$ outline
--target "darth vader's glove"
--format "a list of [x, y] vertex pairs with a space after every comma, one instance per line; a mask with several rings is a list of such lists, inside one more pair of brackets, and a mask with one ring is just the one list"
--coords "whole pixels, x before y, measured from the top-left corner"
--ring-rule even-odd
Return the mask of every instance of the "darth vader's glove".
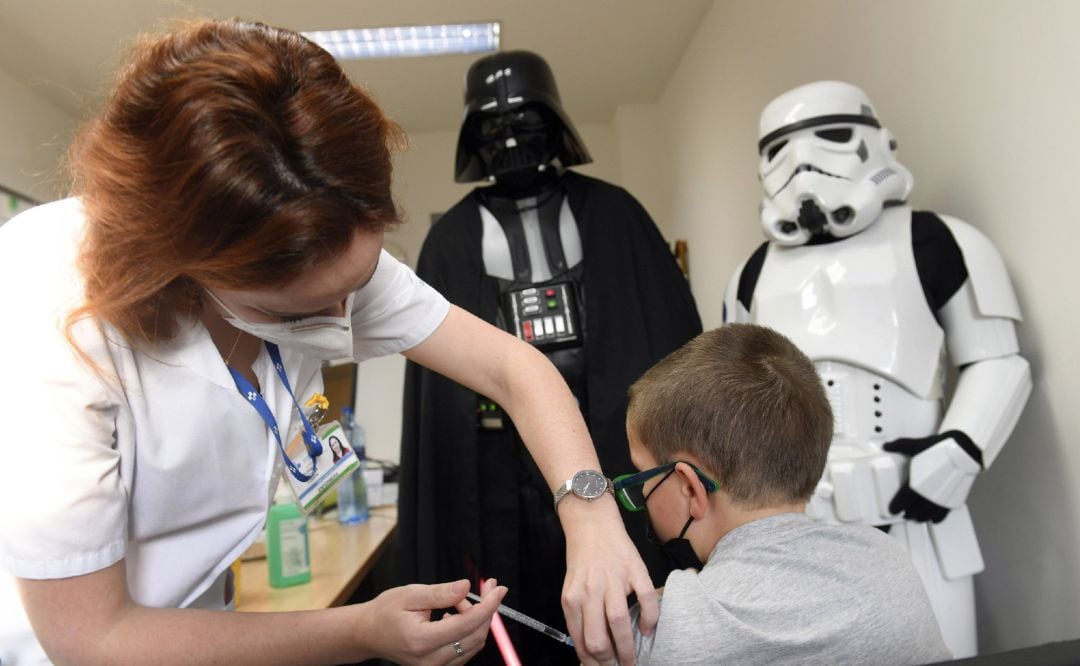
[[964, 504], [976, 476], [982, 469], [982, 452], [966, 434], [956, 429], [923, 438], [900, 438], [887, 443], [882, 447], [885, 451], [902, 454], [911, 457], [909, 477], [890, 502], [889, 509], [894, 514], [902, 513], [907, 520], [940, 523], [951, 509], [958, 508]]

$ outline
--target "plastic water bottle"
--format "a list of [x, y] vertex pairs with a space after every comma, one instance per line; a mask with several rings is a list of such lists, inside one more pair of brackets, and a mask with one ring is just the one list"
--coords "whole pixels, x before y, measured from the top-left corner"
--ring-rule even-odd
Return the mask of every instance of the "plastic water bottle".
[[365, 447], [365, 434], [362, 426], [357, 423], [352, 409], [348, 407], [342, 408], [343, 426], [347, 438], [360, 462], [360, 466], [340, 481], [337, 488], [337, 513], [339, 522], [343, 524], [356, 524], [366, 522], [369, 518], [369, 510], [366, 485], [363, 474], [363, 459]]

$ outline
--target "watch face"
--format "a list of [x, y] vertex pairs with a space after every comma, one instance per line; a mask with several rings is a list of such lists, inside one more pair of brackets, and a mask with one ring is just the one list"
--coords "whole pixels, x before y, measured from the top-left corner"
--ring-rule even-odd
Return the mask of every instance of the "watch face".
[[577, 473], [573, 478], [571, 489], [575, 495], [584, 499], [594, 499], [602, 496], [606, 489], [608, 480], [599, 473], [591, 470], [586, 470]]

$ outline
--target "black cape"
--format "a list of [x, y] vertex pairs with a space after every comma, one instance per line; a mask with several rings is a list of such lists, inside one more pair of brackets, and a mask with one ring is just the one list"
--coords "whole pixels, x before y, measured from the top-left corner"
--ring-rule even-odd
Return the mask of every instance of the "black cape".
[[[477, 394], [410, 361], [406, 369], [396, 567], [400, 583], [432, 583], [464, 578], [495, 577], [510, 590], [504, 603], [565, 631], [560, 599], [565, 570], [565, 545], [549, 489], [511, 427], [506, 433], [477, 430]], [[583, 250], [587, 411], [585, 417], [605, 475], [611, 477], [633, 471], [625, 433], [626, 389], [652, 365], [702, 331], [690, 288], [657, 228], [640, 203], [622, 188], [568, 171], [560, 179], [580, 231]], [[485, 274], [481, 250], [482, 228], [476, 189], [433, 224], [418, 259], [417, 274], [454, 304], [495, 324], [499, 305], [499, 281]], [[506, 622], [524, 663], [577, 663], [573, 651], [542, 635]], [[623, 513], [629, 531], [659, 586], [669, 570], [656, 547], [645, 541], [646, 515]], [[488, 650], [478, 655], [479, 662], [502, 663]]]

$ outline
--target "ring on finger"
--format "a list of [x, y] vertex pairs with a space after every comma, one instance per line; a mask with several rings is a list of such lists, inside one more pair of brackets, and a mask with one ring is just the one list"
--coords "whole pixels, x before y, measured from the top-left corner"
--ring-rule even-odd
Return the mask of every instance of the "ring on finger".
[[461, 642], [459, 640], [455, 640], [451, 645], [455, 652], [457, 656], [463, 656], [464, 652]]

